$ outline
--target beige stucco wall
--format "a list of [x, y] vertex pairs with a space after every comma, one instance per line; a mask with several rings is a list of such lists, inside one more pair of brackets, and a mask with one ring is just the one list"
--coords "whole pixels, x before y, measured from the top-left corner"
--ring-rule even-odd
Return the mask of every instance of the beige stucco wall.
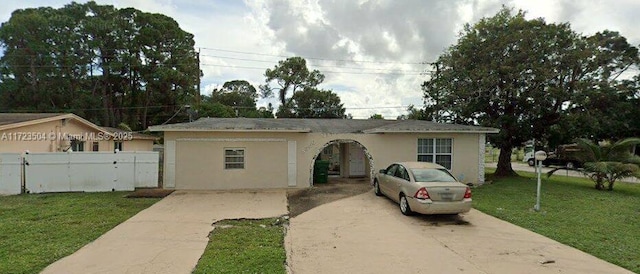
[[[96, 135], [98, 132], [94, 129], [71, 119], [64, 120], [58, 120], [41, 123], [0, 131], [0, 152], [16, 152], [20, 153], [28, 150], [31, 152], [54, 152], [63, 150], [69, 146], [69, 142], [60, 139], [63, 134], [81, 134], [92, 133]], [[91, 150], [90, 142], [85, 143], [85, 150]], [[32, 137], [31, 140], [26, 140], [25, 137]]]
[[[484, 141], [483, 135], [473, 133], [463, 134], [459, 133], [409, 134], [343, 134], [232, 132], [165, 132], [165, 141], [176, 141], [175, 162], [175, 175], [176, 189], [193, 183], [193, 188], [225, 188], [283, 188], [287, 187], [287, 141], [296, 141], [296, 188], [309, 187], [314, 156], [320, 153], [325, 144], [335, 140], [355, 140], [364, 146], [374, 161], [366, 166], [374, 171], [385, 168], [393, 162], [404, 161], [417, 161], [417, 138], [453, 138], [453, 154], [452, 173], [465, 183], [479, 183], [480, 178], [480, 146]], [[244, 171], [230, 170], [221, 170], [223, 158], [223, 147], [245, 147], [247, 165]], [[260, 139], [278, 139], [283, 141], [260, 142]], [[164, 153], [172, 153], [166, 149]], [[165, 173], [168, 168], [165, 164]]]
[[[135, 139], [131, 140], [128, 140], [123, 142], [122, 149], [122, 151], [152, 151], [153, 149], [153, 145], [154, 141], [149, 139]], [[110, 142], [111, 147], [110, 151], [113, 150], [114, 143]]]
[[[189, 141], [185, 140], [176, 142], [176, 167], [176, 178], [180, 178], [175, 183], [177, 189], [236, 189], [265, 188], [279, 188], [286, 187], [287, 181], [287, 142], [275, 140], [237, 141]], [[245, 150], [245, 169], [224, 169], [224, 152], [225, 148], [241, 148]]]
[[[52, 121], [34, 124], [0, 131], [0, 152], [8, 152], [21, 153], [27, 150], [31, 152], [56, 152], [66, 150], [70, 144], [68, 140], [64, 140], [60, 138], [66, 134], [75, 135], [86, 136], [87, 139], [84, 146], [84, 151], [91, 151], [93, 147], [93, 142], [99, 142], [99, 151], [113, 151], [114, 145], [113, 140], [97, 130], [73, 119], [66, 119], [66, 122], [62, 119]], [[126, 140], [123, 145], [123, 151], [152, 151], [153, 140]]]

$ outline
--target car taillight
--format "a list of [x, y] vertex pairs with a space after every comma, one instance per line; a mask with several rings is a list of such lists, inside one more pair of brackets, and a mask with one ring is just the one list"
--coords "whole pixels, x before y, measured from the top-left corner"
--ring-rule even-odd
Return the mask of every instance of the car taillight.
[[426, 189], [427, 188], [422, 187], [415, 193], [414, 198], [421, 199], [430, 199], [430, 197]]
[[469, 187], [467, 187], [465, 192], [464, 197], [465, 199], [473, 197], [472, 196], [471, 191]]

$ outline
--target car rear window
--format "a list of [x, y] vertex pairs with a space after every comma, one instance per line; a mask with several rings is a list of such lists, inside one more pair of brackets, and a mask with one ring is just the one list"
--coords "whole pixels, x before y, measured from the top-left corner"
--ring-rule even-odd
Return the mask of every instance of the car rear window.
[[411, 169], [416, 182], [455, 182], [457, 181], [448, 171], [441, 169]]

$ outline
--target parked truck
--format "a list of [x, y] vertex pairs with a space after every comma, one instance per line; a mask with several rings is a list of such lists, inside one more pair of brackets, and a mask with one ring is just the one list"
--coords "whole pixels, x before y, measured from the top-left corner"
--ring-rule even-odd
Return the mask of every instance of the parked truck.
[[581, 149], [575, 144], [569, 144], [567, 145], [561, 145], [557, 147], [555, 151], [549, 152], [547, 157], [542, 163], [545, 167], [552, 166], [563, 166], [569, 168], [577, 168], [582, 167], [583, 163], [580, 159], [579, 154], [581, 153]]

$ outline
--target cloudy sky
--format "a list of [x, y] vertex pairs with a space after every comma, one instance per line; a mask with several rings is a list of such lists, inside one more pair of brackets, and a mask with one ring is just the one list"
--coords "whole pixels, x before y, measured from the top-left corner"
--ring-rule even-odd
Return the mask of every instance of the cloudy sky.
[[[201, 66], [204, 73], [202, 93], [206, 94], [226, 81], [238, 79], [247, 80], [256, 86], [264, 82], [264, 71], [286, 57], [301, 56], [307, 59], [310, 68], [319, 70], [327, 76], [322, 88], [331, 89], [339, 95], [348, 111], [356, 118], [366, 118], [377, 112], [390, 120], [403, 113], [409, 104], [422, 106], [421, 83], [427, 79], [428, 63], [434, 61], [444, 50], [455, 42], [464, 23], [474, 23], [483, 17], [493, 16], [503, 5], [527, 11], [530, 18], [543, 17], [548, 22], [570, 22], [573, 30], [587, 35], [607, 29], [618, 31], [634, 45], [640, 44], [640, 29], [637, 22], [640, 15], [640, 1], [634, 0], [404, 0], [302, 0], [296, 1], [274, 0], [97, 0], [101, 4], [109, 4], [120, 8], [133, 7], [146, 12], [162, 13], [175, 19], [184, 30], [194, 34], [196, 46], [201, 51]], [[47, 0], [5, 0], [0, 7], [0, 21], [7, 21], [14, 9], [44, 6], [61, 7], [71, 1]], [[272, 102], [277, 105], [277, 99], [261, 99], [257, 104], [262, 105]]]

